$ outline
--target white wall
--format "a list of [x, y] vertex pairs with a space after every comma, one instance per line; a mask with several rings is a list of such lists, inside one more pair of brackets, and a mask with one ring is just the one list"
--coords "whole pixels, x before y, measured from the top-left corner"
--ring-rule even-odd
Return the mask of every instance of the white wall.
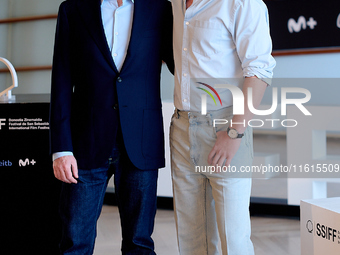
[[274, 77], [277, 78], [340, 78], [340, 70], [339, 66], [340, 60], [340, 53], [333, 53], [329, 54], [318, 54], [285, 56], [275, 57], [277, 64], [276, 68], [274, 70]]
[[[46, 20], [5, 24], [0, 25], [0, 56], [4, 57], [11, 61], [14, 67], [30, 66], [51, 65], [52, 61], [54, 38], [56, 23], [56, 19]], [[39, 15], [56, 14], [59, 6], [62, 0], [1, 0], [0, 5], [0, 18], [22, 17]], [[46, 93], [50, 93], [50, 87], [51, 71], [36, 71], [32, 72], [18, 72], [19, 88], [13, 89], [13, 94], [23, 94]], [[0, 83], [3, 87], [5, 82], [9, 86], [10, 80], [4, 78], [9, 75], [0, 74]]]
[[[0, 57], [7, 57], [7, 40], [8, 26], [6, 25], [0, 25]], [[7, 17], [8, 9], [8, 0], [1, 0], [0, 7], [0, 19], [3, 19]], [[6, 76], [8, 76], [4, 74], [0, 74], [0, 91], [4, 90], [4, 89], [12, 84], [6, 84]], [[2, 63], [0, 63], [0, 68], [5, 68], [6, 66]]]
[[[311, 94], [311, 99], [308, 103], [308, 105], [324, 105], [333, 106], [340, 105], [339, 97], [340, 93], [339, 79], [340, 77], [340, 70], [339, 66], [340, 60], [340, 53], [334, 53], [330, 54], [321, 54], [299, 55], [285, 56], [275, 57], [277, 64], [276, 68], [274, 70], [274, 78], [272, 82], [273, 87], [296, 87], [308, 89]], [[271, 104], [272, 100], [272, 93], [271, 89], [267, 89], [262, 102], [264, 104]]]
[[[317, 80], [298, 79], [301, 78], [340, 78], [340, 53], [333, 53], [329, 54], [317, 54], [301, 55], [281, 56], [275, 57], [277, 64], [274, 70], [274, 78], [273, 85], [280, 87], [283, 86], [288, 86], [286, 78], [297, 78], [299, 86], [308, 88], [312, 94], [312, 98], [311, 103], [319, 105], [329, 105], [339, 104], [338, 99], [335, 95], [340, 95], [340, 86], [335, 86], [336, 79], [327, 79], [327, 81], [323, 80], [321, 85]], [[168, 71], [166, 67], [163, 67], [162, 86], [162, 99], [173, 99], [173, 77]], [[271, 92], [268, 90], [263, 101], [270, 103], [271, 97]], [[322, 90], [323, 86], [332, 86], [333, 94], [328, 94], [329, 89]], [[310, 82], [310, 84], [302, 84], [306, 82]], [[329, 98], [333, 98], [331, 102]]]
[[[21, 23], [16, 23], [12, 25], [4, 24], [0, 25], [0, 56], [8, 58], [16, 67], [23, 66], [51, 65], [52, 60], [54, 36], [55, 30], [56, 20], [46, 20]], [[277, 62], [277, 66], [274, 73], [276, 78], [313, 78], [317, 77], [322, 78], [339, 78], [340, 74], [338, 66], [340, 62], [340, 53], [334, 54], [324, 54], [306, 55], [286, 56], [276, 57]], [[14, 17], [52, 14], [56, 14], [59, 6], [62, 0], [1, 0], [0, 5], [0, 19]], [[21, 72], [18, 74], [19, 82], [19, 87], [12, 92], [15, 94], [42, 93], [49, 93], [51, 71], [37, 71], [35, 72]], [[164, 73], [162, 76], [162, 99], [173, 99], [173, 76], [163, 67]], [[6, 83], [6, 74], [0, 74], [0, 88], [11, 81], [8, 78]]]

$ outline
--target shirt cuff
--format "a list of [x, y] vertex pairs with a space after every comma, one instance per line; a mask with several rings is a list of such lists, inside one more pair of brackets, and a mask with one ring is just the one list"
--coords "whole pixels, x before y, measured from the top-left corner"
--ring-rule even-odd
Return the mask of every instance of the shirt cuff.
[[66, 156], [73, 156], [73, 153], [69, 151], [63, 151], [65, 152], [61, 152], [53, 153], [52, 156], [52, 161], [53, 161], [61, 157]]
[[269, 72], [263, 69], [257, 68], [248, 67], [244, 69], [244, 77], [250, 77], [255, 76], [266, 83], [266, 84], [270, 86], [272, 82], [272, 78], [273, 74], [272, 72]]

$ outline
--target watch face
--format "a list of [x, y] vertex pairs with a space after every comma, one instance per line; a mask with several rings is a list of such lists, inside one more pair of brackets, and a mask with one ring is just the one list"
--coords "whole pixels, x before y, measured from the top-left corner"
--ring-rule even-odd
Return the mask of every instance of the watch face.
[[236, 130], [234, 129], [230, 129], [228, 134], [229, 134], [230, 137], [234, 139], [238, 137], [238, 134]]

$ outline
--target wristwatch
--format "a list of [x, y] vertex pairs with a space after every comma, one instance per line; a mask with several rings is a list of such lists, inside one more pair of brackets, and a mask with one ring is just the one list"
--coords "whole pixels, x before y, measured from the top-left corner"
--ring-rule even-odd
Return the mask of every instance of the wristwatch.
[[232, 139], [242, 138], [244, 135], [244, 133], [240, 134], [238, 132], [236, 129], [228, 127], [227, 132], [228, 136]]

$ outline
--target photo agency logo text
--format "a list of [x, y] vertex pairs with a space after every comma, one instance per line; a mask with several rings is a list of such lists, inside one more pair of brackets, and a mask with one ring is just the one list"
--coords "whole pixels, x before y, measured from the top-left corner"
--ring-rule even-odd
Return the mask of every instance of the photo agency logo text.
[[[310, 116], [312, 115], [306, 108], [303, 104], [307, 103], [311, 98], [311, 94], [309, 90], [303, 88], [291, 87], [282, 87], [281, 90], [281, 116], [287, 116], [287, 105], [294, 105], [306, 116]], [[233, 102], [233, 115], [244, 115], [244, 111], [245, 99], [242, 90], [238, 87], [228, 84], [218, 84], [213, 87], [216, 88], [225, 88], [231, 91]], [[267, 121], [273, 128], [278, 122], [284, 127], [294, 127], [298, 125], [297, 119], [254, 119], [249, 120], [247, 124], [245, 119], [243, 122], [234, 122], [230, 121], [231, 126], [234, 124], [240, 124], [246, 127], [247, 125], [251, 127], [263, 127]], [[255, 109], [252, 96], [253, 94], [252, 88], [248, 88], [248, 94], [247, 105], [249, 109], [254, 115], [259, 116], [265, 116], [273, 114], [277, 110], [278, 106], [278, 88], [273, 87], [272, 92], [272, 104], [270, 108], [266, 110]], [[206, 94], [201, 94], [201, 114], [206, 116], [207, 112], [207, 98]], [[230, 120], [224, 119], [213, 119], [213, 126], [227, 124]], [[289, 93], [301, 94], [305, 96], [302, 98], [286, 98]]]

